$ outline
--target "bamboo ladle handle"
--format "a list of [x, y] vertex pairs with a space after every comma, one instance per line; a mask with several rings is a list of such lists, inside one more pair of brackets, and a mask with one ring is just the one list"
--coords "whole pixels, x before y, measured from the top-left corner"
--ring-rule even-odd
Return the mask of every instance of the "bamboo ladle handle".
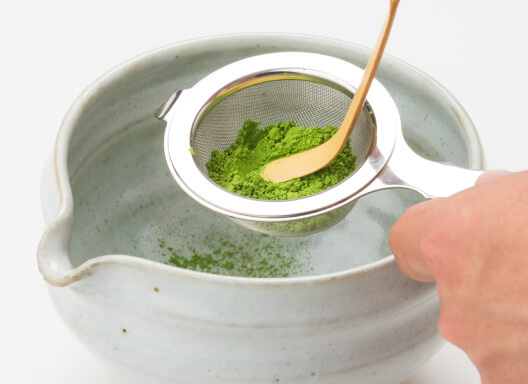
[[376, 72], [387, 42], [399, 2], [399, 0], [390, 0], [390, 7], [388, 15], [377, 41], [375, 48], [370, 57], [362, 78], [361, 82], [353, 98], [343, 121], [337, 132], [326, 142], [316, 147], [306, 151], [273, 161], [267, 164], [260, 175], [264, 180], [271, 181], [275, 183], [282, 182], [308, 175], [317, 171], [327, 166], [341, 151], [348, 140], [361, 111], [371, 84]]

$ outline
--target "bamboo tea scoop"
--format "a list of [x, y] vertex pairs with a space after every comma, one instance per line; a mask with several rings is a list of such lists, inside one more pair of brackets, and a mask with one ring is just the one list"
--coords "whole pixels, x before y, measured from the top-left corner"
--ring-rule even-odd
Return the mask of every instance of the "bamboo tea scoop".
[[333, 137], [324, 143], [316, 147], [306, 151], [273, 161], [267, 164], [260, 176], [265, 180], [275, 182], [275, 183], [282, 182], [301, 177], [315, 172], [325, 167], [332, 162], [334, 158], [338, 155], [346, 144], [358, 119], [371, 84], [376, 72], [387, 42], [396, 13], [399, 2], [399, 0], [390, 0], [390, 6], [389, 13], [380, 34], [374, 50], [371, 55], [365, 70], [360, 84], [351, 102], [350, 106], [340, 127]]

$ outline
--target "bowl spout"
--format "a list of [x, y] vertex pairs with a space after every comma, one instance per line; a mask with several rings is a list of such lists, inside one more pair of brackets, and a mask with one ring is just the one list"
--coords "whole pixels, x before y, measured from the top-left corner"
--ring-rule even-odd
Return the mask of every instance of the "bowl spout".
[[69, 258], [68, 247], [71, 233], [72, 219], [72, 215], [59, 215], [58, 219], [46, 230], [39, 244], [37, 252], [37, 257], [38, 267], [44, 279], [50, 284], [56, 286], [65, 286], [78, 279], [78, 275], [73, 274], [72, 266]]

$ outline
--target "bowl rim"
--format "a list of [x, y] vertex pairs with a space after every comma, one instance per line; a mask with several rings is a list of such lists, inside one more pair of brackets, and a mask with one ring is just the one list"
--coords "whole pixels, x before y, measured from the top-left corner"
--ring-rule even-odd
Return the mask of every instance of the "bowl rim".
[[[264, 285], [288, 285], [321, 283], [361, 275], [386, 268], [392, 268], [396, 263], [392, 254], [372, 262], [340, 271], [318, 275], [270, 278], [244, 277], [213, 274], [180, 268], [152, 260], [130, 255], [110, 254], [93, 257], [73, 269], [69, 257], [69, 240], [73, 215], [73, 197], [67, 167], [67, 162], [70, 139], [79, 118], [84, 111], [86, 105], [117, 80], [157, 60], [161, 61], [169, 54], [187, 50], [197, 52], [202, 47], [208, 47], [213, 43], [233, 44], [250, 39], [257, 41], [276, 39], [285, 42], [289, 39], [310, 41], [314, 46], [338, 46], [342, 49], [349, 49], [368, 57], [370, 49], [362, 45], [343, 40], [306, 34], [288, 33], [235, 33], [201, 37], [165, 45], [135, 56], [115, 66], [97, 78], [80, 93], [68, 109], [58, 131], [53, 152], [53, 163], [55, 180], [58, 193], [59, 207], [55, 216], [48, 224], [40, 240], [37, 251], [37, 264], [44, 279], [50, 284], [56, 286], [66, 286], [93, 272], [95, 268], [105, 265], [126, 265], [187, 278], [197, 279], [218, 283]], [[483, 168], [484, 162], [482, 147], [477, 131], [467, 112], [457, 99], [443, 86], [429, 75], [401, 59], [385, 54], [384, 61], [398, 64], [398, 68], [406, 74], [426, 80], [440, 99], [449, 106], [460, 124], [460, 132], [466, 144], [470, 168]]]

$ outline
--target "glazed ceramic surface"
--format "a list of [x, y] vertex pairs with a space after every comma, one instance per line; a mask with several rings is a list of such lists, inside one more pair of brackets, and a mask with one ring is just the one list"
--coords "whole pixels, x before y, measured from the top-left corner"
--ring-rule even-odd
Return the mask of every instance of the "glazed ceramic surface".
[[[415, 192], [401, 190], [381, 192], [362, 198], [345, 220], [323, 233], [301, 238], [277, 239], [253, 233], [200, 206], [184, 194], [169, 175], [163, 156], [163, 123], [153, 118], [153, 111], [176, 89], [189, 87], [206, 74], [223, 65], [248, 56], [267, 52], [301, 50], [336, 56], [364, 67], [369, 51], [351, 44], [312, 37], [288, 35], [242, 35], [205, 39], [170, 46], [142, 55], [120, 66], [93, 83], [73, 104], [61, 127], [53, 157], [45, 171], [42, 188], [43, 209], [48, 226], [38, 249], [39, 267], [49, 286], [58, 311], [75, 334], [102, 358], [133, 370], [150, 382], [195, 383], [303, 383], [316, 380], [321, 383], [399, 383], [436, 352], [441, 343], [436, 327], [439, 308], [434, 286], [405, 279], [397, 268], [386, 241], [390, 226], [406, 208], [422, 199]], [[377, 77], [396, 101], [406, 139], [415, 151], [429, 159], [475, 168], [482, 168], [481, 147], [467, 114], [451, 95], [423, 73], [393, 58], [384, 57]], [[167, 247], [208, 252], [216, 241], [228, 241], [241, 246], [241, 252], [253, 252], [256, 248], [271, 247], [289, 259], [286, 278], [253, 278], [202, 273], [168, 266]]]

